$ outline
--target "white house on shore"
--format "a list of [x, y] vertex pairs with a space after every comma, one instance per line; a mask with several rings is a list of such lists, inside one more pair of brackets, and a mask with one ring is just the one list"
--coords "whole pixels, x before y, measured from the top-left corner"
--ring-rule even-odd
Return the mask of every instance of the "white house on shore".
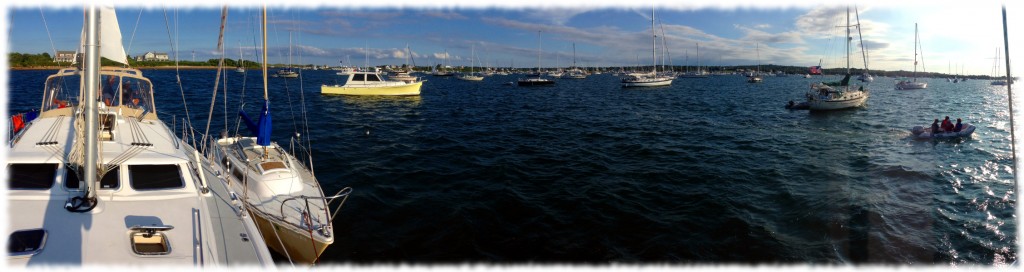
[[74, 61], [75, 61], [77, 54], [75, 51], [57, 51], [55, 56], [54, 57], [54, 62], [61, 63], [70, 63]]
[[169, 60], [168, 55], [167, 53], [160, 53], [149, 51], [151, 52], [146, 52], [145, 54], [138, 56], [136, 56], [135, 60], [138, 61], [167, 61]]

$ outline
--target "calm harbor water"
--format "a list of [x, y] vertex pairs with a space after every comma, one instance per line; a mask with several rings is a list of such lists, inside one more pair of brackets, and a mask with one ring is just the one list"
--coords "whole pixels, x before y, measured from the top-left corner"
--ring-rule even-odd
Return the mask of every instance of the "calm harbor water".
[[[319, 85], [339, 80], [333, 71], [306, 71], [301, 80], [270, 78], [275, 139], [286, 147], [289, 135], [301, 129], [301, 101], [305, 101], [309, 131], [302, 135], [312, 142], [316, 173], [327, 194], [350, 185], [355, 190], [335, 220], [336, 243], [325, 252], [321, 263], [369, 263], [403, 261], [418, 263], [483, 262], [604, 262], [1004, 264], [1017, 261], [1016, 228], [1008, 110], [1005, 87], [990, 86], [988, 81], [974, 80], [955, 84], [932, 78], [928, 90], [894, 91], [891, 78], [879, 78], [871, 85], [872, 95], [864, 109], [819, 113], [784, 110], [784, 103], [801, 98], [813, 79], [768, 76], [762, 84], [749, 84], [740, 76], [677, 80], [667, 88], [622, 89], [613, 75], [596, 75], [583, 80], [559, 79], [555, 87], [523, 88], [502, 85], [517, 76], [494, 76], [477, 83], [428, 76], [420, 97], [360, 97], [320, 96]], [[182, 70], [183, 90], [193, 128], [204, 129], [216, 72], [209, 70]], [[186, 114], [173, 70], [143, 70], [157, 88], [157, 109], [164, 121], [181, 125]], [[10, 71], [9, 112], [24, 112], [39, 105], [43, 80], [53, 71]], [[909, 129], [947, 115], [979, 127], [969, 140], [917, 141], [910, 137]], [[241, 74], [228, 71], [229, 129], [234, 131], [243, 82]], [[246, 110], [253, 115], [259, 110], [262, 91], [258, 72], [249, 72], [245, 81]], [[220, 97], [211, 131], [216, 134], [225, 127]]]

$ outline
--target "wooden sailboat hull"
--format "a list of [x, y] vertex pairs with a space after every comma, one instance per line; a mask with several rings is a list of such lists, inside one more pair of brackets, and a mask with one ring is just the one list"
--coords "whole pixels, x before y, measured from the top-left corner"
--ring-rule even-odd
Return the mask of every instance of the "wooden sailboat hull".
[[321, 90], [321, 94], [352, 95], [377, 95], [398, 96], [419, 95], [422, 85], [422, 81], [410, 84], [394, 85], [371, 87], [349, 87], [334, 85], [322, 85]]

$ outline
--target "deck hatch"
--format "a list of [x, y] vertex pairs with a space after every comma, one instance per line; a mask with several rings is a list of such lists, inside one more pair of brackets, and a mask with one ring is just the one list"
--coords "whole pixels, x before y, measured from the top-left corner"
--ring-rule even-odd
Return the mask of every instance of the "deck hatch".
[[155, 226], [149, 227], [137, 226], [133, 226], [130, 235], [133, 253], [140, 255], [165, 255], [170, 253], [171, 249], [167, 238], [163, 232], [174, 228], [170, 226]]
[[45, 245], [47, 234], [45, 230], [41, 229], [33, 229], [29, 230], [21, 230], [13, 232], [10, 236], [8, 242], [8, 252], [9, 256], [17, 256], [34, 255], [40, 252]]

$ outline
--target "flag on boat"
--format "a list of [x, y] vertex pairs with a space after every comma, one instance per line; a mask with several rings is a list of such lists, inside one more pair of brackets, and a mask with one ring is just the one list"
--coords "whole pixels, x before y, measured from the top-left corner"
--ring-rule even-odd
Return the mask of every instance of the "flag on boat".
[[810, 66], [809, 73], [813, 75], [819, 75], [822, 73], [821, 66]]

